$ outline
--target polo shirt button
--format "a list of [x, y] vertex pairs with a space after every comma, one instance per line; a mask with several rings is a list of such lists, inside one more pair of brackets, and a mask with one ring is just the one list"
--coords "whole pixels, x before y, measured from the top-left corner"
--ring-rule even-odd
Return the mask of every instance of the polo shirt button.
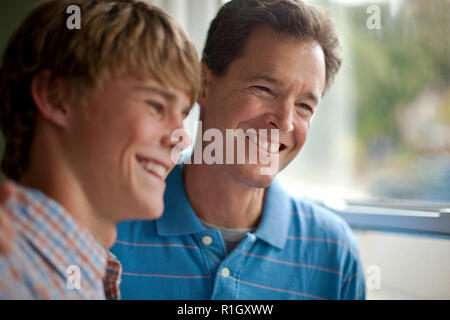
[[221, 275], [224, 277], [228, 277], [230, 274], [230, 270], [228, 268], [224, 267], [221, 271]]
[[202, 239], [203, 244], [206, 245], [210, 245], [212, 242], [212, 238], [209, 236], [204, 236]]

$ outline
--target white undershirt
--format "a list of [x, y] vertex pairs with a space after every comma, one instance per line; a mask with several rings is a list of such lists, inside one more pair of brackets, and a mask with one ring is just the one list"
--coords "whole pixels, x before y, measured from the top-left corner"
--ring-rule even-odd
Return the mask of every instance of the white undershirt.
[[211, 229], [218, 229], [221, 234], [225, 244], [227, 253], [228, 255], [244, 238], [247, 233], [255, 231], [255, 228], [226, 228], [222, 227], [206, 222], [199, 218], [199, 220], [206, 228]]

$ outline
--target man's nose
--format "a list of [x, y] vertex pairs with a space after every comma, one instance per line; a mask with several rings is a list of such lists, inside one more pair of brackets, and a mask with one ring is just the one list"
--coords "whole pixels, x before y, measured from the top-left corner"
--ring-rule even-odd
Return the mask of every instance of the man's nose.
[[288, 101], [282, 101], [275, 106], [274, 105], [274, 109], [264, 115], [264, 121], [268, 127], [272, 129], [276, 129], [280, 130], [280, 133], [288, 133], [293, 131], [294, 127], [293, 123], [294, 119], [294, 105]]

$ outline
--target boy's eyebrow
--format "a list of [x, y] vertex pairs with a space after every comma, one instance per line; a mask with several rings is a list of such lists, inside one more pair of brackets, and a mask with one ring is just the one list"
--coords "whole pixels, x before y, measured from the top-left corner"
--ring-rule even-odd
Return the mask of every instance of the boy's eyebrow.
[[148, 91], [154, 93], [160, 94], [162, 96], [167, 100], [172, 101], [176, 98], [174, 94], [168, 91], [158, 87], [150, 85], [136, 85], [138, 86], [134, 86], [133, 89], [141, 91]]

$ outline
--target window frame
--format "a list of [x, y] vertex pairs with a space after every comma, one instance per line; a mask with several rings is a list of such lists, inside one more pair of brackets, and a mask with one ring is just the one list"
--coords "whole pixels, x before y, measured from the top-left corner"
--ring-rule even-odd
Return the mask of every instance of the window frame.
[[416, 233], [439, 236], [450, 238], [450, 205], [443, 204], [423, 203], [416, 203], [412, 202], [408, 205], [405, 203], [398, 204], [394, 203], [387, 205], [380, 205], [368, 202], [344, 202], [342, 209], [319, 201], [320, 204], [334, 212], [345, 220], [351, 227], [356, 229], [386, 231], [390, 231], [406, 233]]

